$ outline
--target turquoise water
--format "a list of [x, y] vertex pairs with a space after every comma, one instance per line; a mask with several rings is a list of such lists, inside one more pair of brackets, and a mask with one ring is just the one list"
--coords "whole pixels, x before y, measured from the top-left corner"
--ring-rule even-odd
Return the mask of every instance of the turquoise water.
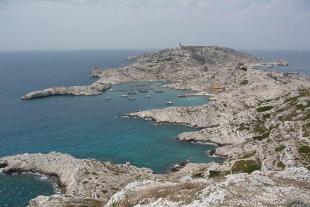
[[[184, 160], [189, 160], [193, 162], [201, 162], [220, 161], [219, 159], [208, 157], [208, 150], [214, 149], [214, 146], [184, 143], [176, 140], [177, 135], [182, 132], [196, 130], [189, 127], [163, 124], [159, 125], [149, 121], [133, 118], [122, 117], [125, 113], [150, 109], [168, 107], [164, 104], [168, 101], [173, 101], [175, 106], [187, 106], [207, 103], [207, 97], [200, 97], [178, 98], [176, 95], [189, 92], [169, 89], [159, 87], [157, 83], [149, 83], [137, 82], [112, 86], [115, 91], [109, 91], [99, 96], [85, 97], [52, 97], [30, 101], [21, 101], [20, 96], [30, 91], [57, 85], [79, 85], [91, 83], [96, 80], [87, 76], [92, 66], [114, 67], [126, 63], [125, 57], [142, 52], [140, 51], [97, 51], [71, 52], [34, 52], [0, 53], [0, 140], [0, 156], [13, 155], [13, 154], [57, 151], [71, 154], [79, 158], [92, 158], [120, 163], [129, 162], [137, 166], [150, 168], [157, 172], [166, 172], [171, 166]], [[23, 206], [30, 198], [40, 194], [51, 194], [51, 188], [43, 188], [36, 178], [15, 176], [11, 177], [0, 176], [0, 191], [6, 191], [6, 195], [12, 195], [11, 199], [0, 194], [0, 205], [15, 206]], [[136, 100], [130, 100], [121, 96], [124, 92], [116, 92], [119, 90], [133, 90], [137, 91]], [[15, 191], [14, 186], [23, 186], [26, 181], [33, 193], [23, 190], [17, 199], [14, 195]], [[139, 93], [142, 84], [147, 84], [142, 88], [147, 88], [149, 93]], [[164, 93], [154, 93], [160, 89]], [[150, 98], [145, 98], [146, 94], [150, 94]], [[105, 99], [109, 96], [110, 100]]]
[[[189, 159], [193, 162], [200, 162], [221, 161], [208, 156], [207, 151], [214, 148], [213, 146], [183, 143], [176, 140], [177, 135], [185, 131], [191, 131], [196, 129], [184, 126], [166, 125], [158, 125], [152, 122], [139, 119], [121, 117], [125, 113], [149, 109], [166, 107], [165, 101], [173, 101], [177, 106], [200, 105], [209, 100], [205, 97], [177, 98], [177, 95], [186, 92], [168, 89], [161, 89], [165, 92], [161, 94], [154, 93], [150, 88], [158, 89], [157, 82], [147, 86], [151, 98], [146, 98], [144, 93], [135, 95], [137, 100], [131, 101], [121, 96], [122, 92], [109, 91], [100, 96], [86, 97], [54, 97], [26, 102], [20, 101], [20, 96], [30, 91], [61, 85], [79, 85], [88, 84], [96, 80], [88, 77], [88, 73], [93, 66], [114, 67], [127, 63], [125, 57], [139, 54], [145, 51], [57, 51], [53, 52], [0, 52], [0, 156], [12, 155], [18, 153], [44, 152], [57, 151], [69, 153], [77, 157], [111, 161], [115, 163], [123, 163], [128, 161], [137, 166], [152, 168], [155, 172], [164, 172], [171, 166], [181, 161]], [[30, 199], [42, 194], [47, 195], [53, 194], [53, 189], [50, 183], [29, 175], [4, 176], [0, 175], [0, 206], [25, 206]], [[288, 59], [290, 66], [282, 70], [296, 71], [310, 74], [310, 52], [278, 51], [250, 51], [268, 60], [283, 58]], [[114, 89], [135, 89], [142, 83], [130, 83], [122, 85], [115, 85]], [[108, 95], [112, 100], [105, 100]]]

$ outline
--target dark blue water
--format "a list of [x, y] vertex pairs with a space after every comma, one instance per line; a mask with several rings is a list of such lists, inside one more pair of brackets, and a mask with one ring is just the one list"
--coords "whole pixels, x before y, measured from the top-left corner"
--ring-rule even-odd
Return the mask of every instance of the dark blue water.
[[[209, 157], [207, 151], [214, 148], [213, 146], [183, 143], [176, 140], [176, 136], [181, 132], [195, 130], [189, 127], [170, 125], [157, 125], [150, 121], [132, 118], [122, 118], [123, 114], [140, 110], [166, 107], [165, 102], [172, 101], [179, 106], [199, 105], [208, 102], [207, 97], [178, 98], [177, 95], [189, 91], [180, 91], [162, 88], [156, 83], [150, 83], [138, 82], [112, 86], [116, 89], [138, 90], [143, 83], [149, 91], [150, 98], [146, 98], [144, 93], [138, 93], [134, 102], [121, 96], [123, 92], [109, 91], [99, 96], [85, 97], [53, 97], [23, 102], [19, 97], [27, 92], [53, 86], [66, 85], [81, 85], [90, 83], [96, 80], [88, 77], [88, 73], [93, 66], [114, 67], [126, 63], [125, 57], [141, 53], [141, 51], [81, 51], [79, 52], [26, 52], [0, 53], [0, 156], [22, 153], [46, 152], [55, 151], [68, 153], [80, 158], [92, 158], [111, 161], [115, 163], [123, 163], [128, 161], [137, 166], [150, 168], [157, 172], [162, 172], [168, 169], [172, 165], [184, 160], [189, 160], [193, 162], [201, 162], [220, 161], [217, 159]], [[12, 206], [22, 206], [31, 196], [35, 197], [35, 193], [29, 195], [29, 189], [21, 188], [18, 200], [13, 196], [9, 204], [7, 198], [0, 194], [0, 203]], [[0, 190], [13, 195], [14, 191], [14, 185], [18, 185], [15, 177], [6, 177], [0, 176]], [[40, 183], [34, 182], [27, 186], [40, 194], [50, 194], [52, 187], [46, 187], [42, 190]], [[31, 176], [18, 178], [30, 183]], [[165, 93], [154, 93], [160, 89]], [[112, 100], [105, 100], [108, 95]]]
[[275, 69], [280, 72], [297, 72], [305, 74], [310, 75], [310, 51], [294, 50], [248, 50], [244, 52], [247, 52], [261, 58], [265, 61], [267, 62], [274, 61], [281, 58], [287, 60], [289, 65], [288, 67], [276, 67], [270, 70], [275, 70]]

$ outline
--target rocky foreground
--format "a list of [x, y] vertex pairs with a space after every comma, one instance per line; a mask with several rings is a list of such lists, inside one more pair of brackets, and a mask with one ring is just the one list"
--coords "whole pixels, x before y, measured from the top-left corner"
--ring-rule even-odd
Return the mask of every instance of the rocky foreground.
[[23, 172], [34, 172], [58, 178], [63, 194], [48, 196], [40, 196], [30, 201], [29, 207], [82, 206], [104, 206], [109, 207], [120, 206], [124, 207], [133, 206], [295, 206], [305, 206], [310, 203], [310, 171], [303, 167], [291, 167], [281, 171], [256, 171], [250, 174], [231, 171], [218, 171], [210, 169], [221, 169], [220, 165], [214, 163], [208, 164], [189, 164], [177, 172], [164, 175], [154, 175], [150, 170], [137, 168], [129, 164], [115, 165], [110, 163], [84, 159], [76, 159], [69, 155], [58, 153], [51, 153], [47, 154], [27, 154], [5, 157], [0, 160], [2, 171], [7, 174]]
[[[57, 176], [65, 194], [46, 197], [38, 197], [30, 202], [30, 206], [140, 206], [310, 206], [310, 78], [304, 75], [274, 72], [267, 72], [255, 69], [260, 60], [250, 55], [226, 48], [216, 47], [196, 47], [179, 45], [179, 48], [163, 50], [157, 53], [138, 56], [133, 58], [134, 62], [130, 65], [115, 69], [93, 70], [92, 75], [98, 77], [100, 83], [112, 84], [138, 80], [168, 80], [167, 87], [192, 89], [198, 92], [211, 94], [211, 101], [205, 105], [194, 107], [172, 107], [164, 109], [138, 112], [129, 114], [131, 116], [151, 119], [156, 122], [186, 124], [201, 129], [195, 132], [187, 132], [179, 135], [178, 140], [205, 143], [214, 143], [218, 145], [213, 155], [227, 158], [223, 164], [212, 163], [206, 164], [190, 164], [179, 166], [178, 171], [164, 175], [156, 175], [145, 169], [140, 169], [127, 165], [115, 165], [88, 160], [79, 160], [67, 155], [54, 153], [48, 154], [21, 155], [1, 158], [0, 165], [5, 173], [30, 171]], [[115, 175], [115, 168], [120, 169]]]

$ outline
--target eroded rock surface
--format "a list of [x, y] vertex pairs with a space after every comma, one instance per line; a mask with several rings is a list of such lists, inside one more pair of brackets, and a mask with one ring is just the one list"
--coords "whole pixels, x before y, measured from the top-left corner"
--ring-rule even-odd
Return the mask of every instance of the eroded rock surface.
[[[244, 173], [240, 174], [234, 174], [223, 177], [204, 179], [191, 180], [178, 182], [168, 182], [150, 181], [136, 182], [129, 184], [121, 191], [114, 195], [106, 206], [142, 206], [146, 207], [165, 206], [173, 206], [177, 207], [182, 206], [192, 207], [201, 206], [289, 206], [308, 206], [310, 203], [310, 175], [307, 169], [301, 167], [299, 168], [290, 168], [281, 172], [276, 171], [264, 172], [256, 171], [249, 175]], [[280, 177], [284, 178], [286, 179], [278, 179]]]
[[[92, 199], [98, 200], [103, 204], [116, 192], [120, 190], [129, 183], [144, 177], [149, 177], [152, 175], [152, 171], [148, 169], [139, 168], [129, 165], [115, 165], [108, 162], [100, 162], [92, 160], [82, 159], [78, 159], [66, 154], [52, 152], [47, 154], [25, 154], [1, 158], [1, 162], [5, 162], [8, 164], [3, 168], [3, 172], [8, 174], [16, 172], [33, 172], [43, 174], [49, 176], [55, 176], [59, 179], [59, 184], [66, 197], [72, 197], [75, 203], [77, 200], [83, 198]], [[59, 195], [58, 197], [52, 197], [53, 202], [58, 202]], [[36, 202], [43, 203], [47, 201], [43, 199]], [[59, 199], [63, 202], [67, 202], [65, 200]]]
[[280, 171], [255, 171], [250, 174], [239, 172], [225, 164], [223, 165], [215, 163], [203, 164], [188, 164], [178, 172], [166, 174], [153, 174], [149, 169], [141, 169], [128, 165], [114, 165], [110, 163], [84, 159], [78, 159], [66, 154], [54, 153], [46, 154], [27, 154], [5, 157], [0, 160], [8, 165], [3, 169], [3, 173], [24, 172], [34, 172], [57, 177], [63, 189], [63, 194], [48, 196], [40, 196], [30, 201], [28, 207], [46, 207], [65, 206], [76, 207], [80, 206], [101, 207], [156, 206], [269, 206], [292, 206], [297, 205], [306, 206], [310, 204], [310, 171], [304, 167], [290, 167]]

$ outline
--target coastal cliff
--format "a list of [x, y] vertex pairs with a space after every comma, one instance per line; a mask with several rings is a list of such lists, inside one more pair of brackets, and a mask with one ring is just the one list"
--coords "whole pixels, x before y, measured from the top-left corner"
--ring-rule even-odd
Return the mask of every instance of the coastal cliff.
[[[52, 152], [48, 154], [25, 154], [3, 158], [0, 160], [5, 160], [6, 165], [2, 165], [2, 172], [7, 174], [27, 172], [38, 173], [48, 176], [53, 176], [57, 178], [59, 187], [63, 194], [64, 195], [69, 196], [75, 199], [80, 198], [86, 198], [98, 203], [104, 204], [116, 192], [120, 190], [129, 183], [135, 181], [139, 178], [150, 177], [152, 173], [152, 171], [148, 169], [134, 167], [128, 164], [120, 165], [115, 165], [108, 162], [99, 162], [92, 160], [86, 160], [78, 159], [66, 154]], [[37, 205], [45, 206], [44, 202], [40, 201]]]
[[[64, 194], [51, 196], [40, 196], [30, 202], [30, 207], [47, 206], [118, 206], [122, 207], [133, 206], [306, 206], [310, 204], [310, 78], [304, 75], [264, 71], [255, 69], [260, 60], [250, 55], [226, 48], [219, 47], [181, 46], [174, 49], [168, 49], [135, 57], [134, 62], [129, 65], [113, 69], [95, 69], [91, 73], [102, 84], [114, 84], [131, 81], [144, 80], [166, 80], [164, 87], [183, 89], [191, 89], [204, 94], [210, 94], [210, 103], [201, 106], [189, 107], [174, 107], [129, 113], [128, 116], [150, 119], [159, 123], [169, 123], [184, 124], [199, 128], [199, 131], [182, 133], [178, 137], [179, 141], [206, 143], [212, 143], [218, 145], [212, 155], [226, 158], [223, 164], [214, 163], [178, 165], [176, 172], [163, 175], [152, 174], [150, 170], [137, 168], [132, 166], [107, 164], [90, 160], [79, 160], [70, 156], [56, 153], [46, 154], [19, 155], [1, 158], [0, 165], [4, 173], [19, 172], [36, 172], [58, 177], [64, 189]], [[82, 92], [76, 94], [89, 95]], [[28, 97], [36, 98], [36, 94]]]
[[167, 174], [152, 174], [151, 170], [137, 168], [128, 164], [122, 165], [114, 165], [110, 163], [84, 159], [76, 159], [69, 155], [58, 153], [51, 153], [47, 154], [25, 154], [1, 158], [0, 162], [6, 164], [1, 166], [3, 172], [8, 174], [16, 172], [32, 172], [57, 177], [64, 193], [50, 196], [40, 196], [30, 201], [28, 207], [83, 206], [98, 206], [112, 207], [117, 206], [121, 207], [134, 206], [204, 206], [282, 206], [307, 205], [310, 201], [310, 194], [309, 190], [310, 180], [309, 170], [303, 167], [291, 167], [281, 171], [256, 171], [250, 174], [234, 171], [220, 171], [221, 166], [215, 163], [205, 164], [188, 164], [178, 172]]

